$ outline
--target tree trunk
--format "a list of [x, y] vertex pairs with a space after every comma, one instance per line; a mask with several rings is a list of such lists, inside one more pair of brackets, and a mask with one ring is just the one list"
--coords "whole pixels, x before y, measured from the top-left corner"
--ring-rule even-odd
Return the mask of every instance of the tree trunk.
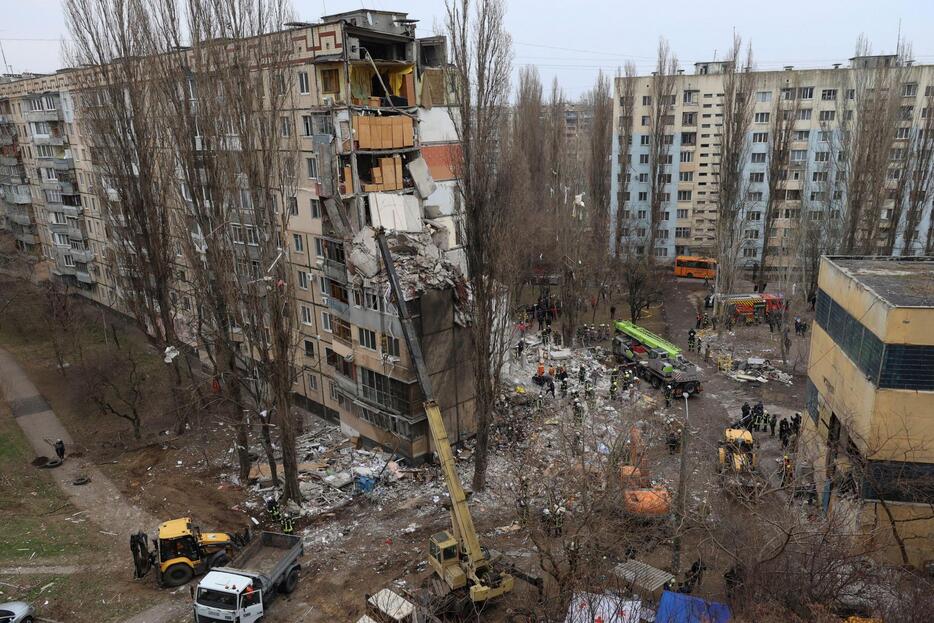
[[[476, 409], [478, 422], [476, 439], [475, 466], [472, 487], [474, 491], [480, 491], [485, 488], [488, 459], [489, 431], [491, 420], [491, 409], [492, 401], [490, 396], [492, 389], [490, 381], [482, 380], [480, 384], [486, 387], [478, 386], [476, 396]], [[488, 375], [483, 375], [485, 379], [488, 379]]]
[[285, 391], [280, 391], [277, 400], [277, 410], [279, 417], [280, 435], [283, 458], [284, 484], [283, 497], [287, 500], [292, 500], [299, 504], [302, 498], [299, 486], [298, 475], [294, 417], [291, 411], [290, 401]]
[[270, 471], [273, 487], [279, 487], [281, 483], [278, 476], [278, 471], [273, 448], [270, 431], [269, 414], [265, 416], [260, 415], [261, 421], [261, 435], [263, 444], [267, 459], [267, 461]]

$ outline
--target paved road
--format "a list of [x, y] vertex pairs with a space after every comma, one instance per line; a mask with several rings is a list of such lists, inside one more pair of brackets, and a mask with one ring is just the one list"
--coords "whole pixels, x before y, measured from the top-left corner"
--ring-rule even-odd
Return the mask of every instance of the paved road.
[[[87, 512], [86, 516], [105, 532], [120, 535], [113, 538], [126, 543], [129, 558], [129, 535], [142, 529], [150, 534], [159, 523], [156, 518], [129, 502], [106, 476], [92, 464], [83, 459], [68, 459], [66, 454], [66, 460], [61, 467], [48, 471], [76, 508]], [[0, 390], [14, 417], [38, 456], [54, 456], [52, 445], [57, 439], [63, 439], [67, 449], [74, 446], [72, 439], [53, 411], [12, 355], [0, 348]], [[128, 620], [127, 623], [171, 623], [188, 609], [184, 598], [188, 591], [179, 591], [177, 598], [160, 602], [148, 610]], [[90, 482], [81, 486], [72, 484], [80, 476], [90, 477]]]

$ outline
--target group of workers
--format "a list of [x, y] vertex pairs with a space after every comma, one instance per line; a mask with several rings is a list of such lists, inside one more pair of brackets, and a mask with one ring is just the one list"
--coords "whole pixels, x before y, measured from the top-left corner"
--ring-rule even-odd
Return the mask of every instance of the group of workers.
[[287, 534], [291, 534], [294, 530], [294, 520], [289, 512], [281, 509], [278, 499], [273, 494], [265, 499], [267, 511], [274, 521], [278, 522], [282, 533]]

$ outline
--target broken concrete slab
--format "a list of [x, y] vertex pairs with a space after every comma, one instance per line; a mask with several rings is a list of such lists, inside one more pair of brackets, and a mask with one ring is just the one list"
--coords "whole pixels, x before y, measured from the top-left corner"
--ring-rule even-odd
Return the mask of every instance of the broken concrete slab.
[[421, 156], [408, 163], [407, 168], [415, 184], [416, 189], [418, 193], [423, 199], [427, 199], [436, 189], [436, 185], [431, 175], [426, 161]]

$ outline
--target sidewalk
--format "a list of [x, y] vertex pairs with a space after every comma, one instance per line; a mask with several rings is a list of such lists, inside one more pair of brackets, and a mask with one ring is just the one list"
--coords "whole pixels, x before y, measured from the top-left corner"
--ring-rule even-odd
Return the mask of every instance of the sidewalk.
[[[14, 417], [38, 456], [54, 456], [52, 445], [57, 439], [63, 439], [66, 449], [66, 460], [61, 467], [47, 470], [76, 508], [87, 512], [86, 516], [101, 529], [126, 545], [127, 573], [133, 572], [129, 548], [129, 535], [142, 530], [151, 534], [160, 522], [156, 518], [129, 502], [112, 482], [96, 467], [85, 459], [68, 459], [67, 452], [75, 444], [55, 414], [14, 358], [6, 350], [0, 349], [0, 390]], [[184, 599], [162, 600], [165, 596], [158, 593], [153, 585], [154, 597], [160, 599], [160, 603], [132, 618], [126, 623], [171, 623], [188, 609]], [[90, 477], [90, 482], [81, 486], [72, 484], [78, 476]]]

